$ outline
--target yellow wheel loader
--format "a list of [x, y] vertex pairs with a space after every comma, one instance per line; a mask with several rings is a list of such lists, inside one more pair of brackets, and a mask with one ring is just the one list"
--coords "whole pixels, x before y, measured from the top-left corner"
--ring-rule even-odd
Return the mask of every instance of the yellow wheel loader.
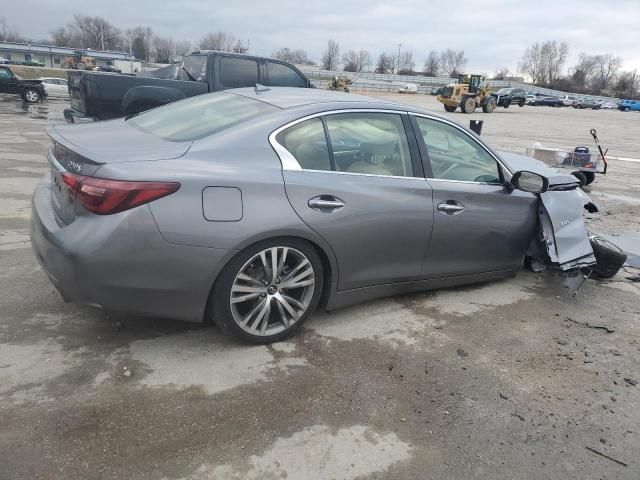
[[450, 84], [443, 88], [442, 93], [437, 96], [437, 100], [444, 104], [444, 107], [447, 112], [453, 112], [459, 107], [463, 113], [473, 113], [476, 108], [482, 108], [483, 112], [490, 113], [494, 111], [497, 105], [495, 99], [486, 85], [480, 85], [484, 78], [479, 75], [470, 75], [460, 74], [457, 83]]

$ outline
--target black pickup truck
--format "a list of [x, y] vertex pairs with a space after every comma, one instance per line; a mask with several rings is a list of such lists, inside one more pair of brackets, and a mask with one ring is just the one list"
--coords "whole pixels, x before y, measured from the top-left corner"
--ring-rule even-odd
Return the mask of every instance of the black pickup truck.
[[267, 58], [213, 51], [199, 51], [183, 57], [182, 61], [143, 75], [122, 75], [102, 72], [74, 71], [69, 72], [69, 89], [71, 108], [64, 111], [65, 120], [70, 123], [79, 123], [116, 118], [130, 115], [178, 100], [197, 95], [226, 89], [253, 86], [260, 84], [267, 86], [283, 86], [312, 88], [310, 80], [294, 66], [285, 62]]

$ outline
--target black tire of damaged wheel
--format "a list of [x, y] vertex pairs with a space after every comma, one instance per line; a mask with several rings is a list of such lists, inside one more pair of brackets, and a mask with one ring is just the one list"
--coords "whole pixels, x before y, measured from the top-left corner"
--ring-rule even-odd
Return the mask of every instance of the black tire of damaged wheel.
[[590, 241], [597, 263], [593, 268], [591, 276], [595, 278], [607, 279], [615, 276], [626, 261], [627, 257], [621, 249], [612, 243], [598, 236], [591, 236]]
[[585, 175], [586, 179], [586, 185], [589, 185], [594, 182], [595, 178], [595, 173], [593, 172], [581, 172]]
[[581, 187], [585, 186], [587, 182], [587, 178], [584, 172], [580, 171], [576, 171], [571, 174], [579, 181], [579, 186]]
[[457, 107], [453, 106], [445, 105], [444, 106], [445, 111], [450, 112], [455, 112], [455, 111]]

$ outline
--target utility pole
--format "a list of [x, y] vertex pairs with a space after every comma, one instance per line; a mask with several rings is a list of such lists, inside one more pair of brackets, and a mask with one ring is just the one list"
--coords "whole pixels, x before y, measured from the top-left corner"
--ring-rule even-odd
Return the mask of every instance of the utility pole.
[[398, 74], [400, 69], [400, 53], [402, 44], [400, 42], [398, 46], [398, 50], [397, 67], [396, 74]]

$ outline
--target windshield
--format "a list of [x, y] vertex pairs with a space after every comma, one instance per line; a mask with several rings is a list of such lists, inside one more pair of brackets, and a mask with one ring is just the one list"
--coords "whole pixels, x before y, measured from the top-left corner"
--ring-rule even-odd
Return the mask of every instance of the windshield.
[[148, 111], [127, 119], [128, 124], [145, 132], [150, 133], [170, 141], [192, 141], [215, 133], [243, 122], [279, 110], [275, 106], [250, 98], [224, 92], [200, 95]]

